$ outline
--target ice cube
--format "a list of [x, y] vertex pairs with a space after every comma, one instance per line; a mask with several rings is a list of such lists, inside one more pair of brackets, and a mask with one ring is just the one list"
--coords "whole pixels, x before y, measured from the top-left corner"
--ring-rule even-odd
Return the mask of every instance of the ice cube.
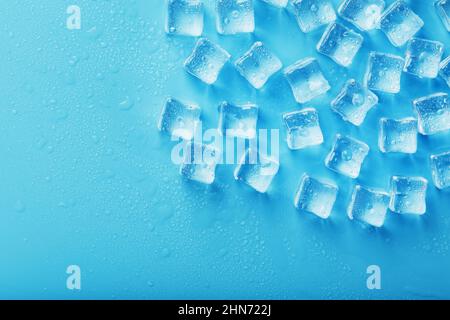
[[310, 32], [320, 27], [320, 26], [329, 24], [331, 22], [336, 20], [336, 14], [333, 7], [332, 3], [328, 0], [293, 0], [292, 4], [298, 24], [303, 32], [306, 33]]
[[230, 35], [240, 33], [249, 33], [253, 32], [255, 27], [254, 16], [253, 0], [216, 0], [216, 26], [218, 33], [225, 35]]
[[389, 203], [389, 196], [386, 192], [372, 189], [357, 185], [356, 185], [353, 192], [350, 204], [347, 209], [347, 214], [349, 218], [375, 227], [379, 227], [383, 226], [385, 219]]
[[268, 189], [279, 169], [279, 162], [270, 157], [263, 155], [252, 149], [248, 149], [242, 157], [234, 172], [235, 179], [245, 183], [260, 193], [265, 193]]
[[289, 148], [293, 150], [301, 149], [309, 146], [318, 145], [323, 142], [323, 135], [320, 126], [318, 112], [313, 108], [306, 108], [302, 110], [283, 114], [283, 118], [287, 131], [287, 143]]
[[401, 77], [404, 64], [404, 59], [398, 56], [376, 52], [370, 52], [369, 59], [364, 79], [365, 86], [372, 90], [390, 93], [399, 93], [401, 86]]
[[436, 10], [442, 21], [446, 29], [450, 32], [450, 1], [448, 0], [440, 0], [435, 2], [435, 4]]
[[422, 177], [410, 177], [392, 176], [391, 181], [390, 203], [389, 207], [391, 211], [398, 213], [416, 214], [420, 215], [426, 213], [426, 193], [428, 181]]
[[290, 0], [261, 0], [276, 7], [280, 8], [284, 8], [288, 5], [288, 1]]
[[340, 6], [338, 10], [339, 15], [344, 19], [355, 25], [358, 28], [363, 31], [366, 31], [374, 29], [378, 27], [378, 23], [385, 6], [385, 2], [382, 0], [344, 0]]
[[284, 73], [290, 85], [295, 98], [297, 102], [302, 103], [308, 102], [314, 98], [327, 92], [330, 88], [329, 83], [323, 75], [319, 64], [315, 58], [306, 58], [298, 61], [289, 67], [285, 68]]
[[430, 157], [431, 168], [433, 181], [436, 187], [440, 189], [450, 190], [450, 151], [432, 155]]
[[218, 152], [213, 146], [197, 143], [189, 142], [184, 149], [185, 153], [183, 162], [180, 168], [180, 174], [186, 178], [192, 180], [206, 184], [213, 184], [215, 177], [215, 171], [219, 156]]
[[282, 67], [281, 61], [273, 54], [272, 54], [262, 42], [255, 42], [252, 46], [244, 55], [235, 62], [235, 66], [242, 76], [246, 78], [253, 87], [260, 89], [274, 73], [278, 72]]
[[331, 23], [326, 29], [319, 42], [316, 47], [319, 52], [329, 57], [340, 65], [347, 67], [351, 64], [355, 56], [361, 47], [363, 42], [363, 38], [361, 35], [339, 23]]
[[420, 30], [424, 24], [420, 17], [416, 15], [404, 1], [398, 0], [388, 7], [382, 15], [380, 19], [380, 29], [385, 33], [389, 40], [394, 46], [398, 47], [402, 46]]
[[202, 0], [167, 0], [167, 11], [165, 29], [168, 34], [191, 36], [200, 36], [203, 30], [204, 16], [204, 6]]
[[173, 98], [168, 98], [164, 104], [158, 124], [158, 130], [176, 138], [181, 138], [187, 140], [191, 140], [193, 137], [200, 120], [201, 109], [197, 105], [191, 104], [187, 104]]
[[380, 121], [379, 140], [378, 142], [380, 150], [384, 153], [388, 153], [393, 152], [413, 154], [417, 151], [417, 120], [411, 117], [397, 120], [393, 119], [381, 118]]
[[450, 130], [450, 99], [447, 93], [437, 93], [431, 95], [416, 99], [413, 101], [413, 105], [418, 115], [418, 131], [424, 135], [431, 135], [443, 131]]
[[219, 46], [204, 38], [198, 39], [198, 41], [193, 51], [184, 64], [186, 71], [207, 84], [213, 84], [217, 79], [220, 72], [225, 64], [231, 57], [229, 53]]
[[405, 62], [404, 71], [422, 78], [434, 78], [438, 76], [440, 62], [444, 51], [444, 45], [440, 42], [417, 38], [412, 38], [408, 43]]
[[442, 79], [444, 79], [444, 80], [450, 88], [450, 56], [449, 56], [441, 62], [440, 67], [440, 71], [439, 73]]
[[368, 145], [360, 141], [350, 137], [337, 134], [333, 147], [325, 160], [325, 165], [330, 169], [341, 174], [352, 178], [356, 178], [359, 176], [360, 170], [364, 160], [369, 153], [369, 149]]
[[295, 195], [294, 204], [297, 209], [303, 210], [314, 214], [324, 219], [328, 218], [331, 213], [333, 207], [338, 193], [338, 188], [334, 183], [326, 181], [319, 180], [311, 177], [306, 174], [301, 177], [301, 182]]
[[361, 125], [365, 118], [368, 111], [378, 103], [378, 97], [371, 91], [364, 87], [355, 80], [350, 78], [346, 83], [336, 98], [331, 103], [332, 110], [339, 114], [343, 119], [357, 126]]
[[219, 106], [219, 132], [224, 136], [245, 138], [246, 139], [251, 139], [255, 138], [257, 125], [258, 113], [258, 107], [254, 104], [249, 103], [242, 105], [237, 105], [226, 102], [222, 102]]

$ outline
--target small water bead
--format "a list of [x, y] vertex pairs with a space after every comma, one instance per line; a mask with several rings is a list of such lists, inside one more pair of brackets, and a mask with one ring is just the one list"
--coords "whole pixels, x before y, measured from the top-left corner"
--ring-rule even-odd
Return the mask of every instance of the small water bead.
[[365, 15], [369, 17], [370, 16], [378, 15], [381, 12], [380, 9], [377, 5], [371, 5], [367, 7], [365, 11]]
[[356, 93], [358, 94], [354, 94], [352, 98], [352, 104], [356, 106], [360, 106], [360, 105], [364, 104], [365, 100], [363, 95]]
[[352, 160], [352, 152], [348, 150], [344, 150], [342, 153], [342, 157], [345, 161], [349, 161]]

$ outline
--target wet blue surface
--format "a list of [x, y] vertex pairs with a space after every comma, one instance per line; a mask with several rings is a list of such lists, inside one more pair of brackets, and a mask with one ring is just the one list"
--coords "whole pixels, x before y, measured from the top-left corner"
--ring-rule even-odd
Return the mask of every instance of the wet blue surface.
[[[323, 145], [292, 152], [281, 142], [280, 157], [281, 167], [268, 194], [262, 195], [233, 180], [234, 166], [219, 166], [214, 186], [206, 187], [183, 180], [169, 158], [173, 142], [158, 133], [156, 124], [164, 99], [169, 96], [197, 102], [203, 109], [203, 128], [217, 127], [219, 102], [226, 99], [237, 103], [251, 101], [260, 105], [259, 128], [282, 128], [281, 113], [299, 109], [282, 74], [275, 75], [261, 91], [255, 91], [230, 64], [226, 66], [217, 83], [209, 87], [186, 73], [181, 66], [195, 44], [196, 38], [167, 37], [164, 31], [163, 1], [76, 0], [52, 2], [27, 0], [18, 2], [2, 1], [0, 5], [0, 120], [0, 298], [291, 298], [450, 298], [450, 238], [450, 196], [432, 186], [428, 158], [431, 153], [450, 149], [450, 135], [446, 133], [427, 137], [420, 136], [416, 155], [384, 155], [377, 148], [378, 121], [380, 117], [404, 117], [413, 115], [411, 100], [439, 91], [450, 92], [442, 79], [422, 80], [403, 74], [401, 92], [395, 96], [379, 95], [380, 103], [359, 128], [347, 123], [330, 110], [329, 104], [350, 76], [362, 81], [369, 50], [403, 55], [405, 48], [394, 48], [380, 31], [364, 33], [364, 45], [350, 69], [344, 69], [314, 50], [324, 28], [305, 36], [287, 12], [256, 1], [256, 31], [253, 35], [220, 36], [216, 33], [210, 0], [207, 5], [204, 35], [229, 51], [234, 61], [257, 40], [263, 41], [287, 66], [304, 57], [312, 56], [318, 59], [332, 88], [325, 96], [304, 105], [318, 109], [325, 140]], [[426, 214], [421, 217], [388, 214], [385, 227], [379, 230], [365, 229], [347, 218], [345, 211], [355, 182], [371, 187], [387, 189], [392, 174], [399, 175], [422, 175], [430, 181]], [[293, 203], [296, 187], [304, 172], [334, 180], [340, 189], [335, 209], [327, 221], [295, 210]], [[324, 160], [337, 133], [348, 134], [367, 143], [371, 150], [356, 181], [334, 173], [324, 166]], [[408, 1], [426, 24], [418, 35], [445, 43], [445, 56], [450, 54], [450, 36], [438, 19], [431, 1]], [[73, 264], [80, 265], [82, 274], [82, 291], [66, 290], [66, 267]], [[382, 290], [371, 291], [366, 288], [366, 267], [372, 264], [380, 265], [382, 273]], [[80, 5], [82, 12], [82, 30], [66, 30], [66, 7], [72, 4]]]

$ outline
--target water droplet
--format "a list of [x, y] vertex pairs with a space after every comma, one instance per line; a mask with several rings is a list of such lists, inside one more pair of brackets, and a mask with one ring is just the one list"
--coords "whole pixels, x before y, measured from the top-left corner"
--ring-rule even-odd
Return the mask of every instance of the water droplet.
[[20, 200], [16, 201], [16, 202], [14, 206], [14, 210], [19, 213], [24, 212], [26, 209], [26, 207], [24, 203]]
[[364, 96], [362, 94], [356, 93], [355, 93], [352, 98], [352, 104], [356, 106], [361, 106], [364, 102]]
[[121, 110], [128, 110], [132, 108], [134, 104], [134, 102], [128, 97], [127, 96], [124, 100], [119, 103], [119, 106]]
[[167, 248], [163, 248], [161, 252], [162, 257], [166, 258], [170, 256], [170, 254], [171, 254], [169, 249]]
[[352, 152], [348, 150], [344, 150], [342, 153], [342, 158], [344, 161], [348, 161], [352, 160]]
[[367, 17], [374, 16], [376, 15], [377, 17], [380, 13], [380, 8], [376, 5], [370, 5], [366, 8], [365, 13], [365, 14]]

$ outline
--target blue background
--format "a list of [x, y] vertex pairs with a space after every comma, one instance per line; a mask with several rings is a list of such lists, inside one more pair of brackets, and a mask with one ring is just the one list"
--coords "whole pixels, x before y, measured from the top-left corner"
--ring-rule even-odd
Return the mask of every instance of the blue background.
[[[290, 298], [450, 298], [450, 195], [437, 190], [432, 183], [428, 161], [429, 153], [450, 149], [449, 133], [426, 137], [420, 136], [416, 155], [382, 155], [377, 147], [378, 120], [381, 116], [400, 117], [413, 115], [411, 100], [437, 91], [450, 92], [441, 79], [422, 80], [403, 74], [401, 93], [394, 96], [380, 95], [380, 104], [370, 112], [362, 126], [354, 127], [329, 110], [329, 104], [349, 77], [362, 80], [369, 50], [374, 50], [404, 55], [404, 48], [395, 49], [379, 30], [364, 34], [365, 44], [349, 70], [340, 67], [327, 58], [316, 53], [315, 47], [324, 28], [305, 36], [288, 13], [255, 0], [256, 30], [253, 35], [221, 36], [216, 34], [211, 2], [207, 1], [204, 35], [228, 50], [236, 60], [255, 40], [262, 40], [287, 66], [301, 58], [312, 56], [317, 58], [332, 86], [328, 94], [305, 105], [318, 108], [325, 139], [321, 146], [293, 152], [288, 149], [281, 134], [281, 167], [268, 194], [260, 195], [232, 179], [233, 166], [219, 166], [214, 186], [205, 187], [183, 180], [169, 158], [173, 142], [158, 133], [156, 125], [164, 99], [168, 96], [199, 103], [203, 110], [203, 129], [217, 127], [217, 104], [223, 100], [256, 102], [260, 107], [260, 128], [282, 128], [281, 113], [299, 109], [282, 74], [275, 75], [262, 90], [256, 91], [228, 64], [214, 86], [206, 86], [186, 73], [181, 66], [195, 44], [196, 38], [168, 37], [164, 32], [164, 1], [148, 0], [102, 0], [40, 1], [0, 1], [0, 120], [0, 298], [181, 298]], [[387, 189], [391, 174], [420, 175], [430, 180], [426, 215], [420, 217], [389, 214], [384, 228], [377, 230], [362, 227], [347, 218], [345, 211], [354, 183]], [[293, 209], [293, 195], [303, 172], [335, 180], [341, 189], [332, 216], [326, 221]], [[357, 181], [335, 174], [324, 167], [323, 161], [337, 132], [349, 134], [368, 143], [371, 149]], [[418, 35], [445, 43], [445, 57], [450, 53], [449, 35], [439, 20], [430, 1], [408, 1], [426, 23]], [[72, 264], [80, 265], [82, 274], [82, 291], [66, 290], [66, 267]], [[380, 265], [382, 273], [382, 290], [367, 290], [366, 285], [366, 267], [372, 264]], [[66, 9], [71, 3], [81, 7], [82, 30], [67, 30]]]

